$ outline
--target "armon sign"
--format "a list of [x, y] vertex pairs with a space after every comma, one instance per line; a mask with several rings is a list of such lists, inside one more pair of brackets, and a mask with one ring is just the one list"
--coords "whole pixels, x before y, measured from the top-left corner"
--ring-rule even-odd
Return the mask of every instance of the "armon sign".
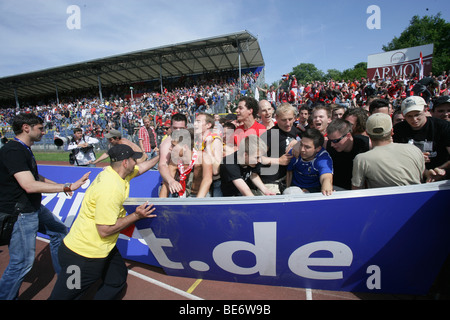
[[[401, 78], [415, 73], [418, 77], [422, 72], [425, 77], [430, 74], [432, 67], [433, 49], [434, 47], [432, 43], [428, 45], [420, 46], [397, 50], [387, 52], [368, 56], [368, 65], [367, 76], [369, 80], [373, 80], [377, 78], [382, 79], [392, 78], [394, 77]], [[423, 65], [423, 71], [420, 71]]]

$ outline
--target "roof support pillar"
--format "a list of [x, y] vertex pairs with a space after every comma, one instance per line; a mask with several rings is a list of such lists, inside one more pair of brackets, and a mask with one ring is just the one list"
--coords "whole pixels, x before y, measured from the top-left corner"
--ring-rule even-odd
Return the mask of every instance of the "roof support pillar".
[[241, 53], [239, 49], [239, 55], [238, 53], [239, 61], [239, 89], [241, 92], [242, 88], [242, 83], [241, 74], [242, 76], [241, 71]]
[[242, 81], [241, 77], [242, 73], [241, 68], [241, 54], [242, 52], [239, 41], [237, 39], [236, 43], [237, 42], [238, 57], [239, 67], [239, 93], [242, 89]]
[[162, 58], [160, 55], [159, 67], [160, 65], [160, 82], [161, 94], [163, 94], [163, 86], [162, 71]]
[[14, 89], [14, 93], [16, 105], [17, 108], [20, 108], [20, 106], [17, 93], [17, 89], [15, 87]]
[[57, 105], [59, 105], [59, 100], [58, 87], [56, 83], [55, 85], [55, 91], [56, 95]]
[[101, 78], [99, 74], [98, 77], [98, 81], [99, 91], [99, 95], [101, 103], [102, 104], [103, 104], [103, 100], [102, 91]]

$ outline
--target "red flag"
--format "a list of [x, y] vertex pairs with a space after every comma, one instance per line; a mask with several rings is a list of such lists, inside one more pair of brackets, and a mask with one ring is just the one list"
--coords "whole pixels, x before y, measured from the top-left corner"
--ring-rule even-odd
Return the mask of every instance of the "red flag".
[[421, 51], [420, 53], [420, 72], [419, 79], [422, 79], [424, 76], [424, 68], [423, 55]]

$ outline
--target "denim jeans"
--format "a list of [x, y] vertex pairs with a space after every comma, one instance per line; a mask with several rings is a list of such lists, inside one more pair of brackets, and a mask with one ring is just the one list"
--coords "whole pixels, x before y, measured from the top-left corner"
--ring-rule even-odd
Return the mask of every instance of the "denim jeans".
[[61, 269], [58, 260], [58, 249], [63, 239], [67, 233], [67, 229], [63, 223], [49, 210], [42, 204], [38, 211], [27, 213], [21, 213], [18, 217], [17, 222], [15, 223], [9, 246], [9, 251], [10, 261], [0, 280], [0, 300], [13, 300], [17, 298], [20, 287], [27, 273], [31, 270], [35, 258], [36, 240], [37, 231], [50, 236], [50, 248], [54, 270], [58, 275]]
[[[150, 152], [146, 152], [148, 159], [149, 160], [157, 156], [158, 156], [157, 152], [153, 150]], [[151, 170], [158, 170], [158, 163], [153, 167], [152, 166]]]
[[217, 180], [213, 180], [213, 181], [210, 188], [210, 193], [212, 197], [223, 197], [223, 194], [221, 188], [221, 180], [219, 179], [215, 179]]

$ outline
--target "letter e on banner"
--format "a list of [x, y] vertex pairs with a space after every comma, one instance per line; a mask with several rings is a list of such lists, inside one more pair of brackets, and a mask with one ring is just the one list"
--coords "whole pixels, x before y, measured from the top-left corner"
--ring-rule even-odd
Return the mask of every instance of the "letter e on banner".
[[[320, 241], [307, 244], [295, 250], [291, 255], [288, 261], [289, 267], [293, 273], [305, 278], [321, 280], [337, 280], [343, 278], [343, 271], [328, 272], [311, 270], [310, 266], [318, 266], [339, 267], [350, 266], [353, 260], [353, 254], [350, 248], [343, 243], [332, 241]], [[314, 258], [310, 257], [313, 253], [318, 251], [329, 251], [333, 256], [329, 258]]]

